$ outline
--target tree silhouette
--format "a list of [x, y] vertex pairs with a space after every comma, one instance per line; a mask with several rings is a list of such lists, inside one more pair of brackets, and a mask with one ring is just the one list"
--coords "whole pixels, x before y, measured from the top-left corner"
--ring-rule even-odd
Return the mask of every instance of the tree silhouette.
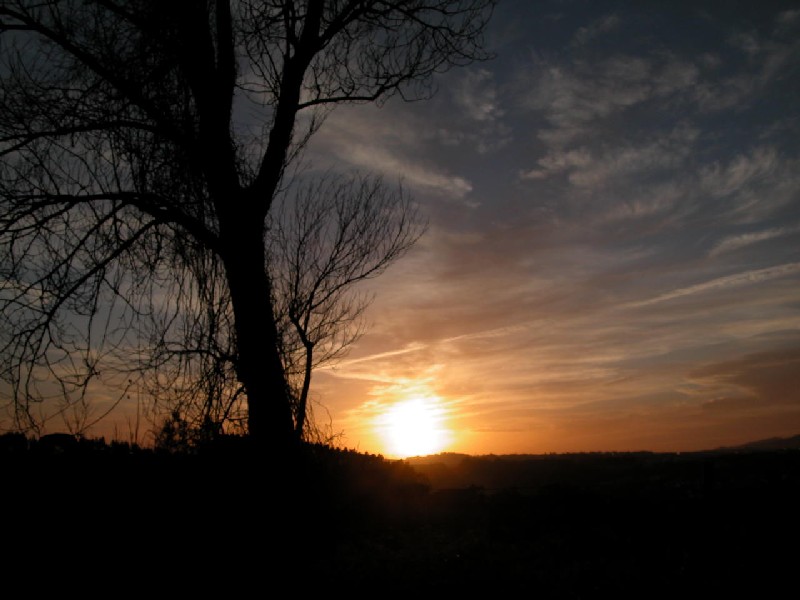
[[[308, 399], [313, 368], [339, 359], [364, 331], [363, 314], [372, 298], [355, 288], [357, 284], [381, 274], [413, 245], [424, 230], [424, 223], [408, 194], [400, 187], [391, 191], [381, 179], [358, 174], [348, 177], [329, 175], [301, 180], [279, 196], [268, 221], [267, 248], [281, 356], [290, 389], [296, 436], [312, 441], [326, 441], [327, 433], [312, 420]], [[143, 380], [149, 397], [157, 398], [170, 415], [161, 427], [161, 433], [178, 432], [183, 444], [206, 443], [225, 431], [241, 431], [243, 416], [242, 386], [235, 379], [235, 353], [230, 336], [232, 321], [229, 298], [225, 296], [224, 274], [211, 255], [195, 258], [187, 301], [180, 305], [182, 329], [177, 337], [167, 338], [162, 334], [170, 328], [160, 319], [150, 329], [160, 337], [149, 353], [149, 367]]]
[[269, 237], [270, 263], [272, 268], [283, 360], [293, 392], [296, 433], [301, 436], [307, 424], [309, 387], [313, 368], [338, 359], [362, 333], [361, 318], [370, 301], [368, 296], [353, 293], [352, 287], [359, 282], [378, 276], [409, 249], [422, 233], [422, 222], [409, 197], [400, 189], [391, 193], [379, 179], [356, 177], [347, 179], [324, 177], [300, 188], [290, 202], [281, 203]]
[[[308, 0], [304, 1], [4, 0], [0, 5], [0, 203], [2, 338], [2, 377], [8, 382], [17, 426], [34, 427], [47, 400], [61, 399], [72, 408], [101, 374], [116, 373], [124, 395], [130, 372], [151, 363], [168, 332], [182, 329], [207, 340], [216, 316], [227, 314], [214, 360], [231, 361], [246, 396], [248, 434], [263, 447], [286, 449], [296, 438], [295, 410], [284, 364], [266, 236], [269, 217], [289, 166], [333, 105], [350, 102], [381, 102], [395, 93], [408, 99], [430, 95], [433, 73], [485, 57], [480, 41], [494, 0]], [[221, 276], [206, 279], [207, 268]]]

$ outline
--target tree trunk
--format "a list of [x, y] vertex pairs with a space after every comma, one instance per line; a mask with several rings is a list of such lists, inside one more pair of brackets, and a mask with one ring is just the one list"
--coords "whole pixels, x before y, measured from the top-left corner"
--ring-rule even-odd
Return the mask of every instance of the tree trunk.
[[302, 341], [306, 351], [304, 374], [302, 387], [299, 399], [296, 420], [296, 433], [298, 438], [302, 438], [306, 419], [307, 401], [312, 373], [313, 351], [314, 344], [303, 335], [301, 334]]
[[257, 221], [241, 219], [236, 230], [223, 237], [223, 257], [233, 307], [238, 355], [237, 373], [247, 393], [249, 436], [258, 448], [281, 453], [290, 451], [295, 439], [290, 396], [278, 347], [278, 337], [272, 304], [270, 280], [265, 268], [264, 254], [263, 225]]

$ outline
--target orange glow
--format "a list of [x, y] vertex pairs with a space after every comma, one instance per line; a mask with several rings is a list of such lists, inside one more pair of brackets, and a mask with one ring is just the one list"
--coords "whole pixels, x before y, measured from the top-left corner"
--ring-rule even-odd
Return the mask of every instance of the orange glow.
[[435, 396], [414, 396], [395, 403], [376, 419], [376, 428], [388, 455], [401, 458], [439, 453], [447, 446], [452, 436], [446, 425], [446, 410], [441, 400]]

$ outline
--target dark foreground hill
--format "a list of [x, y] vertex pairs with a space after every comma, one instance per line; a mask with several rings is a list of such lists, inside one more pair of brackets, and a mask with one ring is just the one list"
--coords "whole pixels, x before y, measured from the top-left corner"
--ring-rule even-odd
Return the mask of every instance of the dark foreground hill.
[[32, 592], [47, 587], [109, 597], [219, 594], [225, 597], [306, 595], [321, 593], [359, 597], [395, 597], [462, 593], [541, 598], [592, 598], [605, 597], [670, 598], [754, 594], [763, 597], [795, 577], [799, 528], [800, 450], [688, 454], [598, 454], [531, 457], [464, 457], [447, 467], [464, 477], [446, 486], [408, 464], [353, 452], [310, 447], [291, 461], [255, 460], [242, 448], [213, 449], [189, 455], [161, 454], [129, 447], [82, 443], [47, 449], [19, 449], [0, 452], [2, 471], [2, 510], [5, 580], [9, 590], [21, 582]]

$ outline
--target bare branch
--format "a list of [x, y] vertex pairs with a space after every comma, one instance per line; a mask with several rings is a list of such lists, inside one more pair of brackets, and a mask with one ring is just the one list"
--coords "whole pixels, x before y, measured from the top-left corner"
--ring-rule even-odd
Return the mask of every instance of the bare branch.
[[342, 357], [363, 332], [362, 317], [371, 300], [355, 289], [357, 285], [379, 275], [410, 249], [424, 231], [425, 226], [416, 209], [401, 187], [390, 191], [380, 179], [356, 175], [347, 179], [330, 175], [297, 186], [282, 200], [271, 228], [270, 259], [279, 314], [290, 326], [282, 327], [284, 362], [295, 380], [297, 400], [296, 427], [302, 432], [306, 412], [312, 369]]
[[[306, 428], [308, 388], [313, 367], [341, 356], [363, 330], [361, 320], [370, 299], [357, 285], [383, 272], [413, 244], [421, 230], [414, 206], [402, 189], [389, 192], [379, 179], [330, 177], [295, 187], [286, 174], [330, 109], [343, 102], [383, 101], [396, 94], [410, 100], [432, 94], [434, 73], [486, 57], [481, 38], [495, 0], [252, 0], [193, 2], [94, 0], [3, 0], [0, 4], [0, 308], [0, 395], [6, 399], [18, 427], [39, 428], [54, 418], [67, 419], [70, 430], [79, 431], [110, 410], [128, 393], [137, 393], [137, 414], [169, 414], [179, 425], [204, 431], [245, 430], [261, 443], [287, 449]], [[307, 109], [312, 115], [304, 132], [297, 129], [298, 114]], [[114, 398], [92, 411], [90, 397]]]

